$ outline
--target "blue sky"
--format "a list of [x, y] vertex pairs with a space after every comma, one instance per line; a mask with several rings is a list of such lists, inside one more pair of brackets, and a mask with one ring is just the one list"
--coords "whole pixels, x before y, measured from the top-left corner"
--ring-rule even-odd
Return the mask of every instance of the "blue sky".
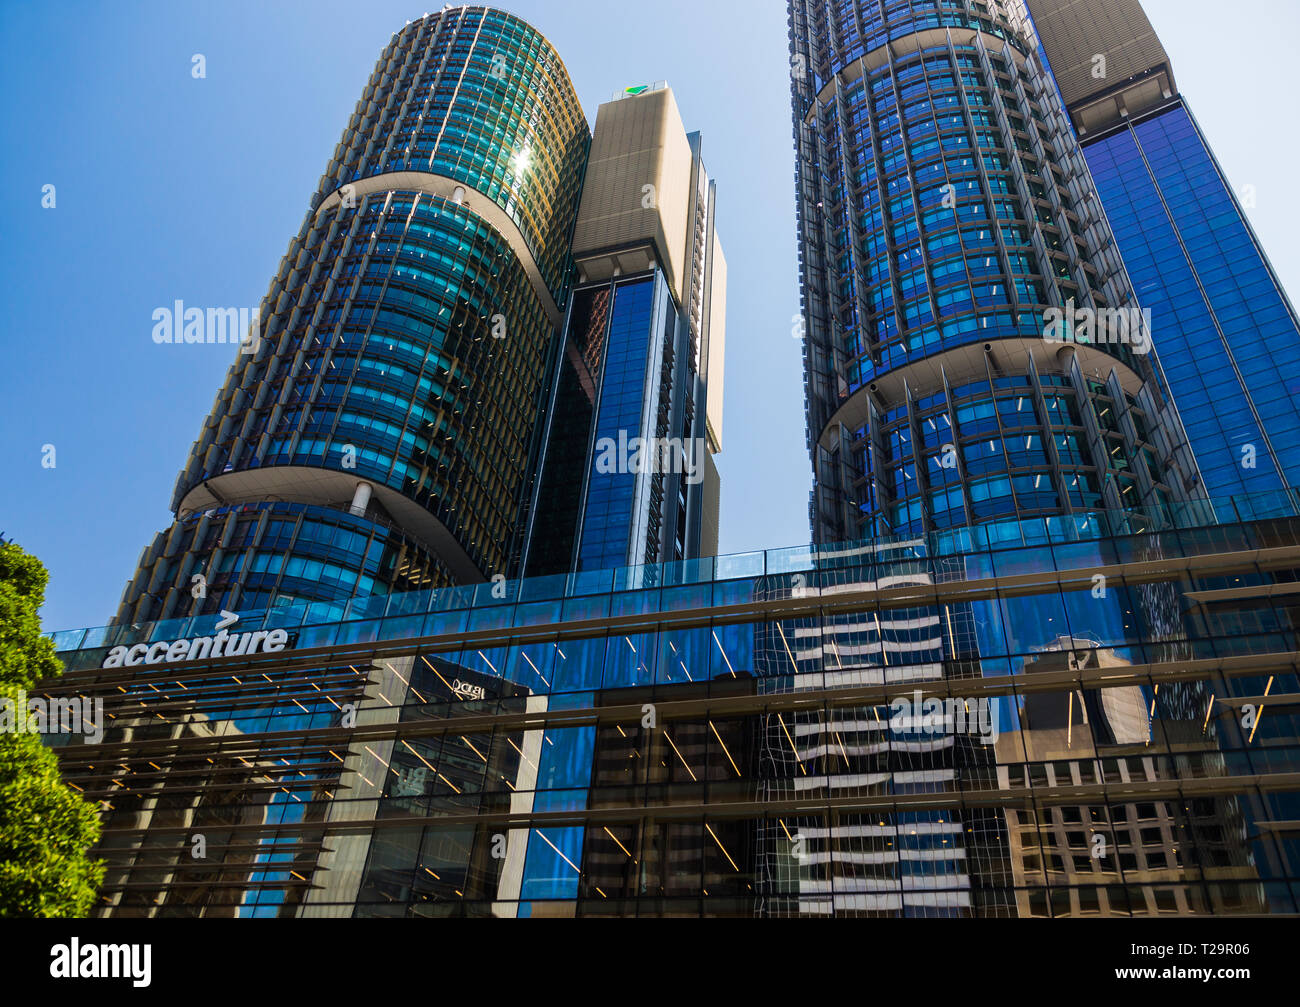
[[[140, 2], [128, 4], [0, 1], [0, 80], [8, 155], [0, 165], [0, 255], [10, 294], [3, 330], [5, 368], [0, 373], [0, 531], [40, 557], [52, 571], [43, 622], [47, 630], [103, 624], [111, 616], [141, 550], [169, 520], [173, 483], [232, 360], [231, 346], [158, 346], [151, 341], [152, 310], [176, 301], [205, 306], [259, 304], [379, 53], [394, 31], [427, 9], [394, 2]], [[516, 0], [503, 4], [541, 29], [563, 56], [590, 120], [611, 91], [663, 78], [674, 88], [686, 127], [703, 132], [706, 164], [719, 185], [719, 224], [729, 271], [721, 549], [730, 552], [806, 542], [809, 468], [804, 445], [801, 358], [790, 325], [798, 305], [784, 3], [779, 0], [665, 2], [649, 5]], [[1289, 104], [1290, 40], [1300, 35], [1300, 7], [1291, 0], [1241, 0], [1239, 24], [1228, 22], [1217, 0], [1147, 0], [1145, 6], [1173, 61], [1175, 74], [1234, 185], [1254, 185], [1257, 204], [1248, 213], [1286, 287], [1300, 292], [1300, 206], [1294, 196], [1295, 141], [1273, 118]], [[195, 52], [206, 57], [206, 79], [190, 77]], [[56, 185], [56, 208], [40, 207], [45, 184]], [[55, 468], [41, 467], [45, 444], [55, 447]]]

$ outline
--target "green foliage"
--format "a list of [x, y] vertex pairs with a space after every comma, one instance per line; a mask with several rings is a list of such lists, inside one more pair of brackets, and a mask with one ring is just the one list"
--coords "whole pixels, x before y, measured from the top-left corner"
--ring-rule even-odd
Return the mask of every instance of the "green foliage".
[[[61, 781], [56, 754], [34, 733], [0, 733], [0, 917], [84, 917], [92, 906], [103, 877], [103, 864], [89, 860], [85, 852], [97, 842], [101, 831], [96, 809]], [[21, 705], [25, 692], [41, 680], [62, 673], [51, 641], [41, 637], [37, 610], [42, 603], [48, 575], [42, 564], [13, 544], [0, 545], [0, 699]]]
[[0, 917], [80, 917], [88, 914], [102, 880], [104, 867], [86, 858], [86, 851], [98, 841], [100, 828], [96, 809], [61, 782], [56, 753], [42, 742], [38, 734], [0, 734]]
[[8, 685], [21, 689], [30, 689], [37, 681], [59, 675], [62, 669], [56, 658], [52, 641], [42, 637], [37, 611], [43, 602], [48, 573], [38, 560], [11, 543], [0, 545], [0, 686]]

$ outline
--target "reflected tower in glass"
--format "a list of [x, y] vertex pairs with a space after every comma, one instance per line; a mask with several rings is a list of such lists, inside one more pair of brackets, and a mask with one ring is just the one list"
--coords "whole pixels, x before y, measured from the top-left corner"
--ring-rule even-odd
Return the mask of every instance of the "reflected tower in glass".
[[134, 621], [418, 589], [513, 575], [521, 553], [546, 381], [572, 275], [569, 246], [591, 134], [560, 56], [536, 30], [510, 13], [467, 5], [424, 16], [396, 33], [380, 57], [261, 306], [259, 326], [242, 348], [177, 480], [172, 502], [176, 522], [147, 547], [119, 607], [118, 620]]

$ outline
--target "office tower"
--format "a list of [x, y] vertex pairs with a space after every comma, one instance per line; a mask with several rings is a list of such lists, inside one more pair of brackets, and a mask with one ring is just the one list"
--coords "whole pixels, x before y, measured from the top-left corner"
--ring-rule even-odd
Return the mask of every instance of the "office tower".
[[829, 542], [974, 525], [998, 526], [1036, 515], [1060, 515], [1172, 502], [1200, 493], [1182, 431], [1156, 380], [1146, 329], [1050, 77], [1041, 70], [1031, 32], [1016, 3], [943, 0], [897, 4], [792, 0], [789, 23], [804, 334], [807, 434], [814, 475], [810, 517], [815, 541]]
[[[812, 797], [811, 762], [838, 750], [846, 779], [825, 784], [829, 796], [870, 778], [873, 793], [905, 796], [995, 790], [1022, 774], [1016, 745], [1058, 725], [1041, 711], [1062, 639], [1090, 641], [1082, 661], [1104, 668], [1105, 645], [1141, 623], [1153, 644], [1178, 635], [1178, 600], [1154, 588], [1071, 585], [1059, 595], [999, 601], [944, 599], [945, 585], [977, 574], [969, 543], [1011, 540], [1048, 547], [1088, 529], [1159, 525], [1205, 493], [1151, 344], [1151, 325], [1123, 267], [1063, 106], [1019, 4], [958, 1], [838, 4], [791, 0], [790, 33], [805, 345], [806, 406], [814, 475], [811, 517], [820, 595], [909, 589], [911, 603], [877, 615], [821, 616], [767, 648], [779, 668], [784, 650], [793, 676], [775, 688], [814, 696], [838, 683], [882, 683], [891, 699], [835, 720], [817, 711], [770, 731], [768, 751], [787, 762], [774, 783]], [[1185, 875], [1141, 875], [1127, 845], [1101, 869], [1062, 875], [1068, 855], [1023, 854], [1020, 818], [1006, 805], [942, 803], [937, 808], [850, 815], [808, 838], [815, 859], [789, 865], [763, 888], [784, 911], [1005, 916], [1113, 911], [1097, 892], [1068, 889], [1130, 876], [1185, 883]], [[1093, 714], [1073, 725], [1057, 690], [1047, 707], [1064, 722], [1051, 756], [1074, 783], [1096, 779], [1097, 767], [1149, 745], [1146, 707], [1157, 707], [1149, 686], [1083, 692]], [[1011, 672], [1031, 696], [1023, 703], [984, 696], [987, 681]], [[1198, 698], [1166, 685], [1167, 718], [1182, 717]], [[1123, 912], [1162, 911], [1168, 902], [1154, 892], [1123, 901]], [[952, 706], [918, 716], [921, 698], [956, 697]], [[1216, 797], [1204, 813], [1232, 821], [1236, 806]], [[1163, 761], [1149, 768], [1149, 778], [1172, 779]], [[1185, 908], [1197, 899], [1180, 888], [1174, 904]], [[840, 569], [857, 539], [860, 562]], [[766, 852], [787, 845], [771, 830]], [[913, 574], [904, 558], [927, 558]]]
[[717, 542], [718, 476], [712, 457], [721, 447], [726, 266], [715, 227], [716, 188], [703, 167], [699, 133], [685, 133], [672, 91], [660, 82], [626, 89], [599, 107], [573, 241], [577, 279], [568, 310], [545, 436], [537, 505], [533, 510], [526, 570], [531, 576], [715, 555]]
[[512, 15], [485, 7], [449, 7], [405, 26], [383, 51], [263, 302], [258, 330], [242, 348], [177, 481], [172, 503], [176, 522], [146, 549], [117, 613], [124, 622], [403, 591], [512, 575], [522, 546], [543, 397], [572, 272], [569, 245], [591, 133], [560, 57], [538, 31]]
[[[1137, 0], [1028, 0], [1029, 9], [1141, 307], [1151, 310], [1154, 341], [1171, 396], [1180, 413], [1210, 497], [1275, 490], [1300, 484], [1300, 323], [1244, 213], [1241, 198], [1227, 180], [1175, 79], [1170, 61]], [[1256, 198], [1246, 186], [1245, 199]]]

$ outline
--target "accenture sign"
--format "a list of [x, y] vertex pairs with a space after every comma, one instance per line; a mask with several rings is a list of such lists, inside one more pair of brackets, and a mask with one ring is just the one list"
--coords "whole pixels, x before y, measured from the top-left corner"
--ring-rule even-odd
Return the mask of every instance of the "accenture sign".
[[217, 632], [213, 635], [173, 641], [161, 641], [111, 648], [101, 667], [106, 668], [193, 661], [210, 658], [252, 655], [258, 653], [274, 653], [284, 650], [288, 643], [288, 631], [281, 629], [229, 633], [226, 628], [238, 620], [237, 615], [223, 611], [223, 620], [217, 624]]

